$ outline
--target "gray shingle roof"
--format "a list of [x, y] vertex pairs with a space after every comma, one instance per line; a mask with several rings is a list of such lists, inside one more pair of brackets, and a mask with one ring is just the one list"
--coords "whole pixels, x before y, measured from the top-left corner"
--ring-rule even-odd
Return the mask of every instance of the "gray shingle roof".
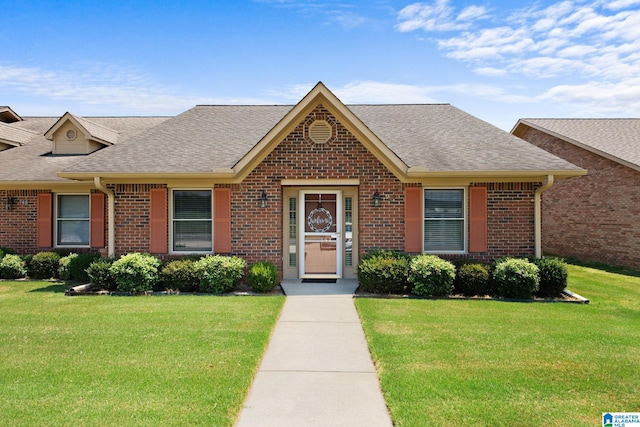
[[116, 131], [107, 127], [94, 122], [95, 121], [90, 120], [77, 116], [73, 115], [74, 119], [86, 129], [90, 134], [92, 138], [114, 144], [118, 141], [119, 133]]
[[[214, 171], [230, 171], [255, 146], [280, 123], [295, 106], [288, 105], [270, 106], [197, 106], [173, 118], [157, 117], [105, 117], [75, 118], [95, 135], [113, 139], [116, 132], [118, 143], [88, 155], [76, 156], [51, 156], [51, 142], [43, 136], [60, 118], [29, 118], [8, 125], [20, 130], [39, 133], [22, 145], [0, 152], [0, 182], [23, 181], [62, 181], [57, 172], [88, 174], [150, 173], [171, 174], [210, 173]], [[359, 120], [408, 167], [436, 173], [501, 172], [526, 172], [565, 171], [573, 173], [581, 169], [448, 104], [418, 104], [414, 105], [354, 105], [345, 107]]]
[[518, 122], [549, 132], [560, 138], [572, 143], [580, 145], [589, 150], [640, 168], [640, 119], [636, 118], [604, 119], [552, 119], [531, 118], [522, 120]]
[[424, 167], [434, 172], [465, 171], [515, 171], [576, 169], [578, 168], [492, 125], [448, 104], [418, 105], [356, 105], [348, 107], [409, 167]]
[[[409, 167], [422, 167], [434, 172], [479, 171], [511, 171], [578, 170], [575, 166], [448, 104], [426, 105], [354, 105], [348, 107], [361, 121]], [[198, 106], [116, 146], [103, 150], [68, 168], [64, 172], [101, 172], [194, 173], [231, 168], [285, 116], [292, 106]]]
[[117, 145], [100, 151], [67, 169], [66, 172], [163, 173], [185, 173], [210, 172], [215, 169], [230, 168], [269, 132], [293, 106], [197, 106], [151, 129]]
[[[51, 156], [52, 142], [44, 138], [44, 133], [54, 125], [59, 119], [58, 117], [24, 117], [22, 121], [9, 124], [19, 130], [35, 132], [37, 134], [20, 146], [0, 151], [0, 182], [31, 181], [69, 181], [58, 177], [56, 173], [89, 156], [76, 156], [72, 155], [60, 156]], [[97, 117], [89, 119], [95, 123], [118, 131], [122, 138], [127, 138], [161, 123], [168, 119], [165, 117]]]
[[12, 145], [22, 145], [28, 142], [38, 134], [36, 132], [25, 129], [1, 122], [0, 123], [0, 142], [5, 141]]

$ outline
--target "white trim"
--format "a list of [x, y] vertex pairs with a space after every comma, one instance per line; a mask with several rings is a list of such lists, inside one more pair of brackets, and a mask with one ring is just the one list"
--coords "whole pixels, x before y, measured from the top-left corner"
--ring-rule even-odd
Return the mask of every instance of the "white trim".
[[[53, 210], [54, 236], [53, 248], [90, 248], [91, 240], [91, 200], [90, 193], [55, 193]], [[59, 199], [60, 196], [86, 196], [89, 208], [87, 220], [88, 226], [88, 239], [87, 244], [59, 244], [59, 230], [58, 223], [59, 219], [58, 215]], [[75, 219], [85, 221], [82, 217]]]
[[[170, 188], [168, 223], [169, 233], [169, 246], [168, 250], [169, 254], [183, 255], [194, 254], [212, 254], [214, 250], [214, 192], [212, 188]], [[211, 194], [211, 250], [201, 251], [178, 251], [174, 250], [174, 191], [209, 191]], [[200, 222], [205, 220], [196, 220]]]
[[[431, 186], [427, 187], [425, 185], [422, 189], [421, 207], [422, 213], [422, 252], [428, 254], [468, 254], [468, 225], [469, 221], [468, 202], [468, 187], [437, 187]], [[462, 190], [463, 192], [462, 200], [463, 204], [462, 208], [463, 212], [463, 228], [462, 232], [463, 238], [463, 249], [461, 250], [438, 251], [430, 250], [426, 250], [425, 245], [425, 238], [426, 230], [425, 223], [427, 219], [425, 213], [425, 190]]]

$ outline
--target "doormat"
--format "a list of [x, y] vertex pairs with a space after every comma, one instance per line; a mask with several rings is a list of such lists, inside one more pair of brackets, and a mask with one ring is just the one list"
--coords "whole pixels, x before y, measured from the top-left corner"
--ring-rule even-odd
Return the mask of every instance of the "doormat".
[[323, 283], [327, 284], [332, 283], [336, 283], [337, 281], [337, 279], [304, 279], [303, 278], [302, 283]]

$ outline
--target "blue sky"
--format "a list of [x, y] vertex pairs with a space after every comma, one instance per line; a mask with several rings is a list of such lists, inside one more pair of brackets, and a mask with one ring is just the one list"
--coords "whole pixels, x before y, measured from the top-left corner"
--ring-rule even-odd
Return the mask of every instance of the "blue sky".
[[346, 104], [373, 103], [449, 103], [508, 131], [522, 117], [640, 117], [640, 0], [579, 0], [571, 1], [437, 0], [421, 2], [386, 0], [347, 0], [303, 1], [296, 0], [140, 1], [0, 1], [0, 105], [9, 105], [22, 116], [46, 115], [61, 116], [66, 110], [78, 115], [175, 115], [197, 104], [295, 104], [320, 80]]

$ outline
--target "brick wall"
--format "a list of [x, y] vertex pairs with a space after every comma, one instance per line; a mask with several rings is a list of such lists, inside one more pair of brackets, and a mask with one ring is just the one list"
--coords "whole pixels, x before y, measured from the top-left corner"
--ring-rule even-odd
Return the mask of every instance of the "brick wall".
[[[271, 261], [278, 265], [282, 263], [283, 208], [281, 179], [359, 179], [359, 231], [360, 253], [374, 246], [400, 250], [404, 247], [403, 228], [403, 186], [356, 138], [322, 107], [318, 107], [289, 134], [241, 184], [231, 186], [232, 190], [232, 243], [234, 252], [243, 257], [250, 263], [261, 260]], [[304, 123], [311, 123], [315, 120], [326, 120], [334, 125], [335, 138], [324, 144], [314, 144], [304, 135]], [[381, 195], [382, 201], [380, 208], [373, 208], [371, 199], [376, 190]], [[268, 208], [260, 208], [259, 198], [263, 190], [268, 194]]]
[[[404, 246], [404, 186], [415, 186], [420, 184], [403, 184], [324, 108], [319, 106], [307, 117], [239, 184], [218, 186], [231, 188], [232, 216], [232, 252], [252, 263], [256, 261], [271, 261], [280, 266], [282, 262], [283, 206], [281, 180], [286, 179], [360, 179], [358, 198], [359, 219], [358, 224], [359, 250], [361, 254], [373, 247], [402, 250]], [[488, 252], [471, 256], [486, 261], [494, 258], [511, 255], [530, 255], [534, 252], [533, 219], [533, 194], [539, 184], [523, 183], [474, 183], [488, 188]], [[116, 193], [116, 254], [149, 251], [149, 190], [164, 186], [159, 184], [116, 184], [108, 187]], [[24, 253], [36, 253], [36, 191], [28, 190], [24, 205], [16, 206], [13, 211], [3, 211], [3, 223], [0, 227], [0, 245], [10, 247]], [[317, 119], [332, 123], [334, 128], [331, 140], [325, 144], [313, 144], [304, 133], [305, 126]], [[375, 208], [372, 204], [372, 196], [377, 190], [381, 197], [381, 207]], [[263, 190], [268, 194], [267, 208], [260, 208], [260, 197]], [[6, 192], [0, 192], [0, 197], [6, 198]]]
[[[32, 254], [37, 252], [36, 244], [37, 204], [37, 194], [41, 192], [49, 192], [38, 190], [0, 190], [0, 246], [9, 248], [19, 254]], [[17, 202], [9, 209], [6, 203], [8, 197], [14, 197]]]
[[[116, 184], [118, 185], [108, 187], [115, 192], [115, 234], [116, 246], [115, 250], [117, 254], [122, 254], [132, 252], [149, 252], [149, 238], [150, 234], [149, 227], [150, 198], [149, 191], [153, 188], [161, 188], [165, 185], [155, 184]], [[105, 223], [105, 227], [109, 226]]]
[[543, 214], [542, 224], [543, 248], [545, 252], [640, 269], [640, 172], [622, 165], [534, 129], [530, 129], [523, 135], [524, 139], [576, 165], [588, 170], [587, 176], [558, 181], [553, 187], [544, 193], [542, 198]]
[[484, 256], [485, 260], [509, 256], [526, 256], [534, 254], [535, 249], [534, 232], [534, 192], [541, 184], [525, 183], [488, 183], [482, 184], [488, 188], [488, 243], [489, 253]]

